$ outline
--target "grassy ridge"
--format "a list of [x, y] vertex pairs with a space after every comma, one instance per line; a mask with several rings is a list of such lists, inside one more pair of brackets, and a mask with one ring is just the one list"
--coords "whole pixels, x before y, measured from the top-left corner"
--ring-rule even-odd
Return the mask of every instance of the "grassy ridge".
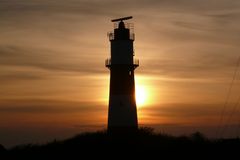
[[80, 159], [87, 156], [88, 158], [93, 157], [106, 158], [121, 157], [123, 158], [127, 156], [140, 157], [147, 156], [148, 158], [153, 157], [177, 157], [194, 159], [199, 158], [203, 159], [211, 157], [214, 158], [222, 158], [224, 157], [228, 159], [233, 156], [235, 159], [240, 157], [240, 138], [232, 139], [226, 139], [210, 140], [205, 137], [201, 133], [197, 132], [189, 136], [181, 136], [177, 137], [159, 133], [154, 133], [152, 128], [140, 128], [137, 133], [116, 135], [111, 135], [104, 131], [80, 134], [72, 138], [61, 141], [53, 141], [46, 144], [38, 145], [29, 144], [25, 145], [17, 146], [9, 150], [2, 151], [2, 156], [13, 159], [53, 159], [57, 158], [76, 159]]

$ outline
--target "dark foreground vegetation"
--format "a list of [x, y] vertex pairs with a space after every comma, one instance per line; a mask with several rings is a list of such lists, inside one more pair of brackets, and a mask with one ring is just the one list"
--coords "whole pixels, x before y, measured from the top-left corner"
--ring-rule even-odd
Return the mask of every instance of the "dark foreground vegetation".
[[0, 145], [0, 159], [72, 159], [87, 159], [91, 158], [106, 159], [128, 159], [129, 157], [153, 159], [170, 159], [174, 158], [179, 159], [206, 159], [210, 158], [217, 159], [215, 158], [228, 159], [240, 159], [240, 138], [232, 139], [226, 139], [210, 140], [206, 138], [200, 133], [197, 132], [189, 136], [182, 136], [176, 137], [159, 133], [154, 133], [151, 128], [141, 128], [137, 133], [131, 134], [123, 134], [113, 135], [109, 134], [105, 131], [81, 134], [69, 139], [61, 141], [55, 141], [40, 145], [32, 144], [17, 146], [8, 150], [4, 149], [4, 147]]

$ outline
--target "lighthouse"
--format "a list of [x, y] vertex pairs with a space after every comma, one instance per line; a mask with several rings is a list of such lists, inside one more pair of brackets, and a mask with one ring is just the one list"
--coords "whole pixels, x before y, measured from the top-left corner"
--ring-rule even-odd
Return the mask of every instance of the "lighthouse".
[[132, 26], [124, 22], [130, 19], [133, 17], [125, 17], [121, 18], [112, 20], [114, 23], [114, 31], [108, 33], [108, 35], [110, 42], [111, 57], [105, 61], [105, 65], [110, 71], [110, 85], [109, 98], [108, 121], [108, 132], [112, 133], [135, 132], [138, 128], [138, 124], [136, 104], [135, 91], [135, 86], [134, 71], [139, 65], [139, 61], [134, 58], [134, 51], [133, 44], [135, 36], [134, 35]]

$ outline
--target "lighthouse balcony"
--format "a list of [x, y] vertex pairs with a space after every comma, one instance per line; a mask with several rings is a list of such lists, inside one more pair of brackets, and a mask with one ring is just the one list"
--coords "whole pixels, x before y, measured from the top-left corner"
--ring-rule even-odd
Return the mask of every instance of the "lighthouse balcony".
[[[107, 34], [109, 38], [110, 41], [115, 40], [116, 37], [115, 36], [114, 32], [108, 32]], [[133, 33], [129, 33], [129, 40], [130, 40], [134, 41], [135, 39], [135, 34]]]
[[139, 65], [139, 59], [134, 59], [133, 62], [134, 68], [137, 68]]
[[134, 59], [132, 63], [130, 64], [116, 63], [112, 64], [111, 59], [112, 58], [109, 58], [105, 60], [105, 65], [108, 69], [109, 68], [113, 65], [129, 65], [135, 67], [133, 68], [137, 68], [139, 65], [139, 59]]
[[105, 60], [105, 66], [109, 68], [111, 65], [111, 59], [109, 58]]

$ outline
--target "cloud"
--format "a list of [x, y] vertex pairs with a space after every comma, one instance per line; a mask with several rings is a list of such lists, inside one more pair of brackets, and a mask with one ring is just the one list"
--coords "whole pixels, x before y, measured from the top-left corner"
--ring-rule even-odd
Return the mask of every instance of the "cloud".
[[169, 123], [180, 124], [184, 125], [193, 124], [198, 125], [196, 124], [207, 125], [220, 125], [228, 123], [232, 124], [236, 123], [236, 121], [238, 118], [240, 114], [240, 110], [235, 110], [234, 114], [230, 115], [232, 113], [234, 104], [236, 103], [229, 103], [224, 113], [222, 122], [220, 122], [220, 114], [222, 110], [223, 104], [219, 103], [208, 103], [200, 102], [199, 104], [193, 103], [169, 103], [161, 104], [157, 106], [147, 107], [142, 109], [141, 112], [150, 119], [160, 119], [160, 123], [161, 122], [161, 118], [163, 123]]
[[[236, 20], [240, 18], [240, 2], [232, 0], [230, 1], [224, 0], [214, 1], [182, 0], [184, 1], [151, 0], [129, 1], [125, 0], [101, 1], [96, 0], [92, 1], [83, 0], [79, 1], [72, 0], [67, 2], [62, 0], [58, 1], [20, 1], [15, 0], [11, 1], [1, 1], [0, 9], [2, 21], [1, 29], [4, 40], [0, 41], [0, 64], [7, 66], [21, 66], [45, 70], [52, 72], [75, 72], [81, 74], [100, 74], [107, 73], [103, 63], [108, 51], [107, 39], [104, 43], [102, 37], [107, 29], [107, 19], [115, 18], [119, 16], [130, 14], [136, 17], [137, 25], [141, 29], [136, 33], [139, 38], [136, 43], [143, 49], [149, 48], [151, 49], [140, 55], [141, 65], [140, 71], [144, 74], [152, 74], [161, 75], [178, 78], [205, 78], [210, 76], [215, 77], [223, 77], [232, 73], [239, 50], [238, 46], [239, 36], [238, 36], [240, 25]], [[2, 79], [13, 77], [14, 74], [3, 75]], [[140, 12], [143, 8], [145, 12]]]
[[[173, 117], [177, 116], [182, 117], [190, 117], [209, 116], [218, 116], [219, 114], [220, 113], [215, 111], [219, 108], [219, 106], [222, 104], [208, 104], [204, 103], [196, 104], [191, 104], [185, 103], [187, 104], [181, 103], [168, 103], [170, 104], [165, 104], [159, 105], [157, 108], [156, 106], [151, 108], [146, 109], [146, 112], [148, 112], [147, 110], [149, 110], [150, 114], [153, 116], [160, 116]], [[160, 109], [157, 109], [158, 108]]]
[[[64, 55], [60, 55], [62, 54], [57, 55], [56, 51], [49, 50], [45, 49], [28, 47], [8, 46], [0, 46], [0, 65], [4, 66], [23, 66], [33, 68], [37, 68], [50, 71], [69, 72], [75, 72], [89, 74], [95, 73], [97, 74], [105, 72], [105, 71], [104, 67], [100, 68], [94, 65], [87, 67], [90, 64], [95, 62], [95, 60], [92, 61], [88, 60], [81, 61], [81, 60], [78, 61], [72, 57], [60, 57]], [[30, 74], [29, 77], [31, 77]], [[17, 72], [16, 75], [18, 74]]]
[[[217, 46], [214, 48], [207, 47], [206, 44], [202, 46], [207, 48], [204, 49], [198, 48], [198, 52], [193, 49], [186, 49], [183, 47], [174, 49], [165, 53], [161, 54], [163, 58], [157, 57], [148, 60], [144, 60], [140, 61], [142, 65], [139, 67], [142, 67], [141, 73], [146, 74], [154, 74], [164, 76], [179, 78], [212, 78], [216, 79], [219, 78], [223, 78], [227, 76], [231, 77], [236, 66], [239, 55], [234, 49], [228, 48], [223, 47], [218, 49]], [[230, 49], [232, 52], [231, 54]]]
[[24, 80], [31, 80], [29, 81], [43, 79], [44, 77], [42, 75], [34, 73], [18, 73], [15, 72], [11, 74], [0, 74], [0, 82], [2, 83], [9, 82], [7, 83], [12, 82], [13, 82], [17, 80], [19, 81]]
[[[73, 13], [84, 14], [88, 13], [89, 14], [93, 13], [100, 14], [98, 13], [103, 13], [103, 11], [109, 11], [104, 9], [100, 6], [104, 6], [103, 3], [98, 2], [98, 3], [90, 1], [79, 1], [71, 0], [67, 2], [63, 0], [53, 1], [44, 0], [40, 1], [34, 1], [24, 0], [22, 1], [14, 0], [10, 2], [8, 1], [3, 1], [1, 6], [2, 11], [6, 11], [8, 8], [8, 11], [13, 12], [19, 12], [23, 14], [25, 14], [31, 12], [37, 13], [39, 12], [51, 12], [62, 13], [66, 12]], [[42, 14], [45, 15], [44, 13]]]
[[[15, 113], [31, 113], [35, 114], [40, 113], [77, 113], [75, 112], [87, 114], [90, 112], [102, 112], [104, 111], [104, 107], [100, 105], [96, 106], [96, 103], [92, 102], [84, 101], [74, 101], [47, 99], [10, 99], [8, 100], [0, 100], [0, 112], [1, 114], [6, 113], [4, 114]], [[98, 108], [97, 110], [96, 107]]]

